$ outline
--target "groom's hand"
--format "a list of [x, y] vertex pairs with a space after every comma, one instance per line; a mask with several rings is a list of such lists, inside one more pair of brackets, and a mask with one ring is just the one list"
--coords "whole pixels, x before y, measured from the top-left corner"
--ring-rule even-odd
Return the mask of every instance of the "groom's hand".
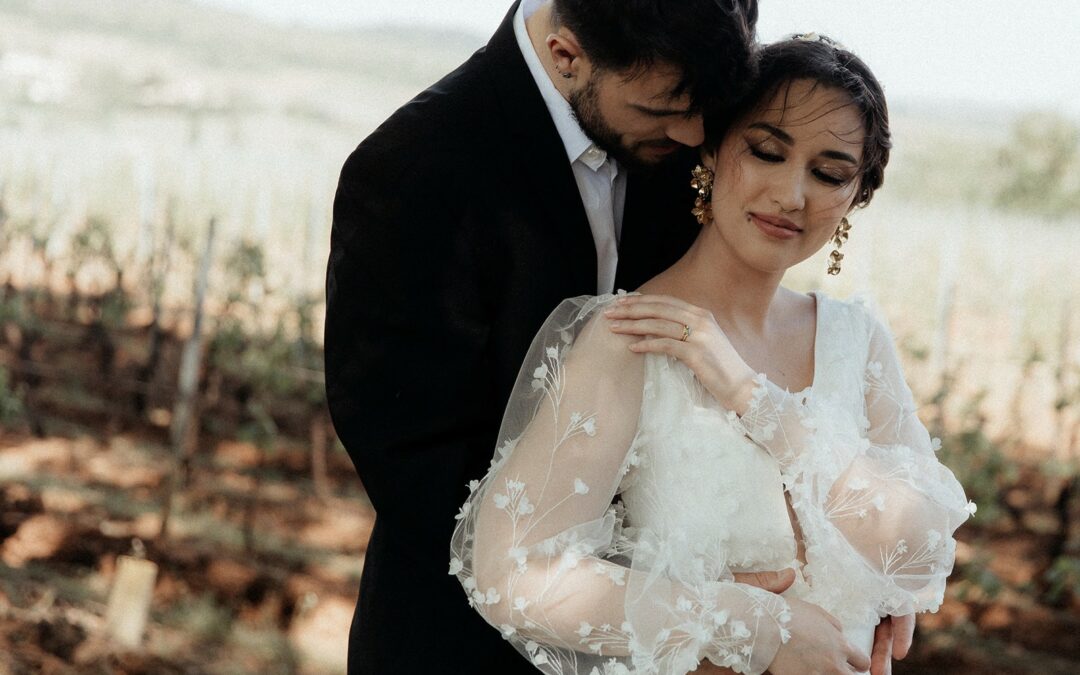
[[695, 670], [691, 671], [695, 675], [735, 675], [736, 671], [729, 668], [718, 666], [714, 664], [706, 659], [701, 662]]
[[[743, 573], [734, 573], [734, 578], [736, 582], [754, 586], [776, 594], [780, 594], [793, 584], [795, 577], [795, 571], [791, 568], [778, 571]], [[706, 659], [701, 662], [693, 672], [696, 675], [734, 675], [734, 670], [716, 665]]]
[[871, 657], [871, 675], [892, 675], [892, 658], [902, 660], [907, 654], [912, 643], [915, 624], [914, 614], [893, 617], [885, 617], [876, 628], [873, 649]]
[[779, 595], [792, 585], [795, 579], [795, 572], [791, 567], [778, 571], [743, 573], [733, 573], [736, 582], [754, 586]]

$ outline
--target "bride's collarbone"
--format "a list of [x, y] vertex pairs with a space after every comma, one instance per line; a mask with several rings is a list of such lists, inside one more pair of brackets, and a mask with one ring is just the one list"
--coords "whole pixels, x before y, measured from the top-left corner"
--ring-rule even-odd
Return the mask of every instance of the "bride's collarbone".
[[814, 373], [814, 341], [812, 335], [809, 340], [796, 334], [782, 338], [776, 337], [764, 344], [750, 344], [732, 339], [733, 346], [750, 368], [755, 372], [762, 373], [773, 383], [782, 389], [793, 391], [802, 391], [812, 385]]

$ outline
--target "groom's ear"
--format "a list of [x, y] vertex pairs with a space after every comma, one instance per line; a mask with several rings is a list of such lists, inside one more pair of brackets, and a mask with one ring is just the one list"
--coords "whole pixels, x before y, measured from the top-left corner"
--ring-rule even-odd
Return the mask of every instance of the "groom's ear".
[[587, 56], [581, 46], [573, 32], [563, 26], [556, 31], [548, 35], [545, 42], [549, 50], [554, 64], [561, 73], [569, 73], [575, 76], [581, 75], [583, 66], [587, 65]]

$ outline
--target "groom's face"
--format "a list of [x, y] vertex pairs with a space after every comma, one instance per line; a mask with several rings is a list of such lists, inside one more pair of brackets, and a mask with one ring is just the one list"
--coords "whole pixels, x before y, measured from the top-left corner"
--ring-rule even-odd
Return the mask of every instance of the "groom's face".
[[622, 164], [632, 167], [650, 166], [661, 162], [682, 146], [698, 146], [705, 140], [702, 115], [691, 108], [689, 95], [671, 96], [672, 91], [679, 80], [678, 72], [669, 67], [657, 66], [631, 77], [627, 74], [593, 69], [586, 81], [569, 95], [569, 101], [582, 129], [591, 140]]

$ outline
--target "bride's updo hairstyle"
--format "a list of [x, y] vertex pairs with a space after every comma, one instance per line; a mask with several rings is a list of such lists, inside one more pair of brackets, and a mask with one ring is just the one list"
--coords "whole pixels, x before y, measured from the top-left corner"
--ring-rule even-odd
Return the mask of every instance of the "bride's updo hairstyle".
[[800, 35], [762, 47], [758, 53], [758, 74], [745, 95], [729, 114], [707, 116], [705, 121], [706, 135], [705, 147], [712, 151], [718, 147], [729, 129], [761, 106], [766, 105], [782, 92], [785, 110], [799, 101], [787, 101], [790, 85], [798, 80], [811, 80], [818, 87], [834, 88], [845, 92], [859, 112], [865, 131], [862, 158], [854, 207], [865, 207], [881, 185], [892, 145], [885, 98], [881, 86], [866, 64], [858, 57], [829, 38], [812, 33]]

